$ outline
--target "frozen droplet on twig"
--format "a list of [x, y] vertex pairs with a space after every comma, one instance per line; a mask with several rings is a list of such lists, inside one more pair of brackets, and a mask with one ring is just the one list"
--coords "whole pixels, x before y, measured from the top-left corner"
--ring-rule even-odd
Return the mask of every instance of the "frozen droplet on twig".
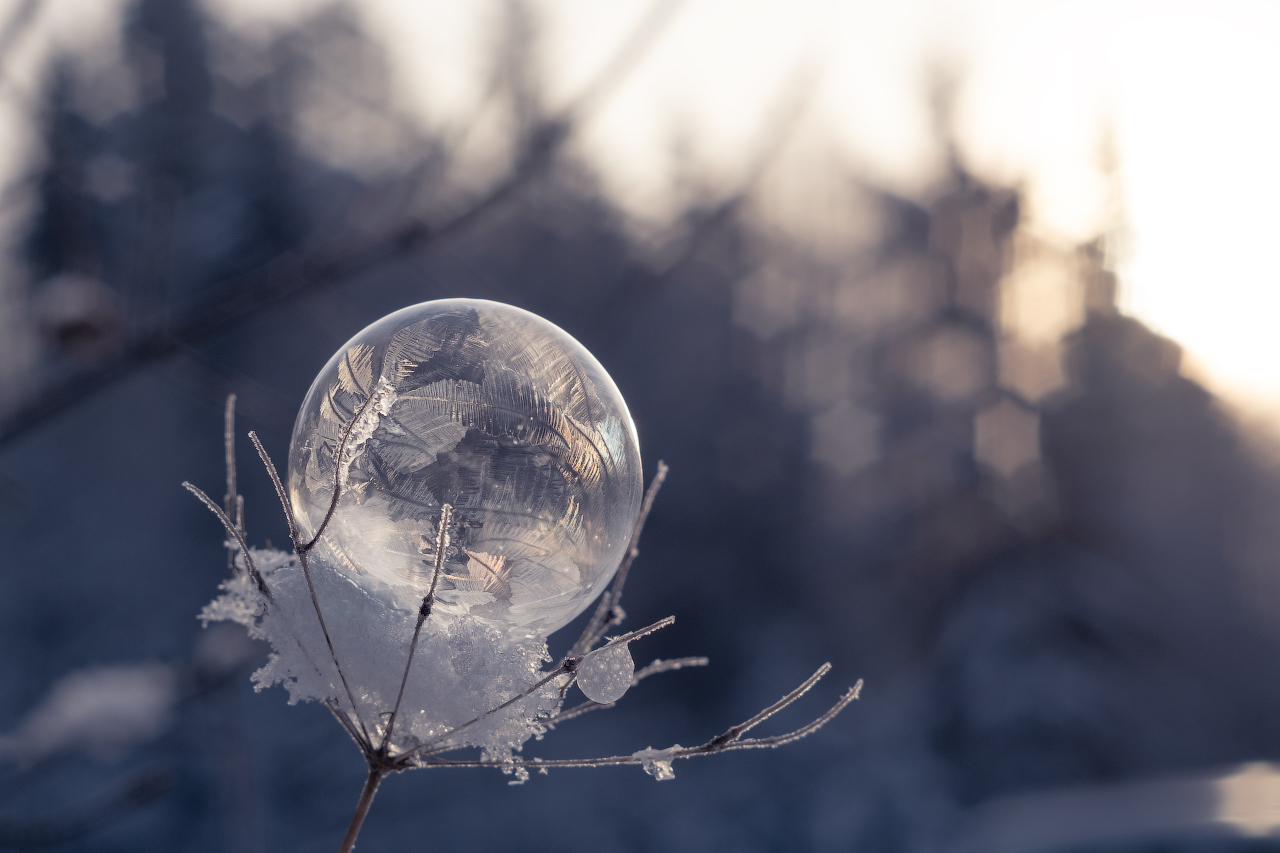
[[632, 757], [640, 760], [644, 771], [659, 781], [673, 780], [675, 776], [672, 764], [676, 753], [684, 748], [678, 744], [669, 748], [660, 750], [649, 748], [633, 753]]
[[620, 643], [593, 651], [584, 658], [577, 671], [577, 683], [584, 694], [591, 700], [600, 704], [610, 704], [619, 700], [631, 686], [634, 673], [634, 663], [629, 651], [629, 643]]

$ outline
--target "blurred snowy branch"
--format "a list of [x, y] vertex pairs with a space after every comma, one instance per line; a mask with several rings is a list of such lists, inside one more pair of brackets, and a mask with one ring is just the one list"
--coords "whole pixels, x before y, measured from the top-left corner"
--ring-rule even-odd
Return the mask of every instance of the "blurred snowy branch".
[[[332, 229], [313, 235], [304, 246], [283, 252], [248, 271], [220, 279], [175, 321], [131, 335], [124, 345], [16, 402], [0, 420], [0, 445], [11, 440], [146, 366], [188, 353], [189, 348], [258, 315], [264, 309], [300, 297], [383, 264], [441, 246], [475, 229], [545, 175], [586, 119], [605, 104], [612, 93], [642, 61], [677, 14], [685, 0], [658, 0], [595, 76], [567, 106], [555, 113], [535, 115], [505, 173], [458, 211], [424, 213], [410, 208], [411, 201], [434, 171], [416, 162], [392, 194], [386, 185], [376, 184], [350, 202]], [[394, 210], [373, 230], [357, 227], [352, 218], [384, 206], [387, 195], [394, 196]], [[26, 2], [0, 37], [0, 44], [24, 25], [37, 3]], [[459, 152], [447, 152], [446, 161]]]
[[171, 668], [161, 663], [95, 667], [71, 673], [56, 682], [43, 702], [29, 713], [14, 733], [0, 737], [0, 758], [28, 765], [65, 752], [81, 751], [102, 759], [118, 758], [137, 746], [163, 735], [172, 724], [177, 697], [177, 680]]

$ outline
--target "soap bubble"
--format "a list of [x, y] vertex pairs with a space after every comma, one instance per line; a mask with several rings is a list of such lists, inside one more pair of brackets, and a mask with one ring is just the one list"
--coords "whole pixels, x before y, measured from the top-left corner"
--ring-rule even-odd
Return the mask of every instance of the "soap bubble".
[[[325, 526], [311, 559], [349, 573], [366, 589], [385, 588], [415, 609], [435, 576], [437, 532], [445, 503], [452, 507], [433, 612], [441, 615], [468, 613], [510, 632], [544, 636], [578, 615], [607, 585], [627, 547], [641, 499], [641, 468], [635, 428], [619, 390], [595, 358], [565, 331], [523, 309], [484, 300], [450, 299], [411, 305], [366, 327], [333, 356], [312, 385], [297, 419], [290, 449], [287, 487], [304, 542]], [[336, 487], [339, 498], [326, 525]]]

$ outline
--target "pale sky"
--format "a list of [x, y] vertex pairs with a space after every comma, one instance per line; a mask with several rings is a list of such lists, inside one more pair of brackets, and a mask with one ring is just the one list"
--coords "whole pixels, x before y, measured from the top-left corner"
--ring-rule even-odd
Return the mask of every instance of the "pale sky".
[[[925, 94], [931, 70], [943, 65], [961, 72], [956, 118], [963, 150], [981, 173], [1026, 187], [1036, 228], [1071, 240], [1092, 236], [1123, 205], [1132, 235], [1123, 263], [1123, 306], [1185, 347], [1199, 377], [1280, 420], [1280, 270], [1270, 251], [1280, 227], [1280, 110], [1280, 4], [1254, 0], [687, 0], [653, 50], [582, 130], [577, 143], [619, 199], [641, 217], [671, 209], [672, 153], [680, 139], [711, 182], [730, 186], [755, 151], [773, 107], [799, 72], [819, 81], [805, 116], [805, 129], [887, 186], [909, 192], [925, 189], [938, 163]], [[469, 116], [483, 89], [497, 0], [357, 0], [367, 27], [388, 46], [400, 102], [429, 125], [448, 128]], [[567, 104], [651, 6], [651, 0], [535, 0], [543, 19], [548, 82], [553, 99]], [[237, 25], [281, 28], [324, 0], [204, 0], [216, 14]], [[46, 0], [44, 15], [66, 19], [118, 5], [119, 0]], [[1099, 152], [1107, 130], [1119, 160], [1122, 186], [1113, 188], [1098, 171]]]

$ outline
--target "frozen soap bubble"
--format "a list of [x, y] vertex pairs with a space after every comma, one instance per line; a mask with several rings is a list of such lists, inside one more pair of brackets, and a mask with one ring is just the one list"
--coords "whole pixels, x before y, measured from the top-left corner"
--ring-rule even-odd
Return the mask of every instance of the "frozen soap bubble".
[[634, 675], [634, 663], [627, 643], [620, 643], [595, 650], [584, 658], [577, 670], [577, 684], [588, 699], [601, 704], [609, 704], [618, 701], [630, 688]]
[[289, 456], [288, 489], [304, 542], [322, 528], [337, 489], [338, 500], [312, 554], [316, 560], [356, 576], [363, 587], [384, 585], [415, 608], [430, 587], [435, 573], [437, 532], [445, 503], [452, 507], [443, 564], [436, 586], [435, 614], [469, 613], [507, 631], [544, 636], [578, 615], [607, 585], [627, 547], [641, 499], [641, 467], [634, 423], [616, 386], [597, 360], [579, 342], [551, 323], [522, 309], [485, 300], [447, 299], [406, 307], [366, 327], [331, 358], [309, 391], [295, 425]]

